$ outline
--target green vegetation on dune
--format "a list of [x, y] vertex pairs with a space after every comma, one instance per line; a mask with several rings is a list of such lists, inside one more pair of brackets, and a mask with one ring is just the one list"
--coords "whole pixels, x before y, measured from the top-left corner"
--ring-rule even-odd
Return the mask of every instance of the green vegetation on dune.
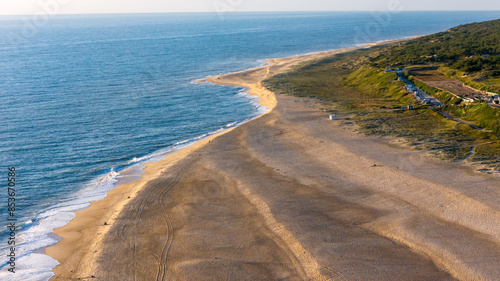
[[496, 162], [500, 161], [500, 142], [492, 142], [483, 144], [477, 146], [474, 151], [474, 155], [471, 156], [471, 160], [480, 162], [479, 161], [487, 163], [494, 163], [496, 158]]
[[[471, 72], [484, 70], [487, 71], [500, 71], [500, 48], [499, 44], [500, 40], [500, 20], [496, 20], [486, 22], [469, 24], [456, 27], [444, 32], [422, 37], [406, 42], [400, 44], [389, 49], [372, 60], [372, 64], [379, 67], [387, 67], [395, 65], [420, 64], [427, 64], [437, 62], [446, 62], [451, 68]], [[500, 75], [498, 72], [496, 76]]]
[[[388, 135], [404, 138], [417, 149], [426, 149], [446, 159], [478, 162], [500, 171], [500, 139], [492, 133], [477, 130], [467, 125], [447, 119], [427, 106], [416, 104], [414, 110], [401, 110], [402, 106], [414, 103], [414, 97], [404, 89], [405, 82], [398, 81], [396, 72], [384, 72], [385, 68], [374, 66], [373, 61], [398, 44], [350, 52], [303, 64], [286, 73], [274, 76], [264, 81], [264, 86], [276, 93], [315, 98], [322, 101], [325, 109], [350, 116], [365, 134]], [[499, 111], [485, 105], [475, 104], [468, 106], [455, 106], [460, 101], [455, 95], [429, 86], [427, 90], [446, 103], [444, 110], [467, 120], [472, 119], [479, 125], [497, 132], [500, 127]], [[427, 85], [421, 83], [422, 88]]]
[[437, 113], [427, 108], [415, 110], [367, 113], [358, 115], [356, 119], [361, 128], [364, 133], [384, 136], [387, 135], [395, 136], [404, 138], [417, 148], [430, 150], [446, 159], [463, 159], [467, 157], [477, 140], [487, 136], [472, 136], [470, 132], [464, 129], [463, 125], [443, 118]]
[[459, 106], [461, 107], [453, 106], [447, 106], [443, 108], [443, 110], [451, 112], [453, 115], [463, 119], [475, 122], [478, 126], [492, 131], [497, 134], [500, 134], [500, 110], [492, 108], [484, 104], [470, 104], [472, 105]]
[[484, 128], [500, 135], [500, 110], [491, 107], [483, 103], [476, 103], [465, 105], [461, 105], [462, 99], [446, 91], [441, 90], [428, 85], [410, 76], [409, 80], [422, 90], [440, 100], [445, 105], [439, 109], [444, 112], [451, 113], [452, 115], [467, 121], [473, 122], [477, 126]]
[[460, 80], [468, 85], [477, 89], [493, 92], [500, 92], [500, 82], [496, 79], [500, 77], [500, 19], [486, 22], [469, 24], [456, 27], [444, 32], [422, 37], [399, 44], [387, 49], [371, 59], [371, 66], [384, 68], [414, 65], [439, 65], [449, 76]]
[[344, 84], [351, 87], [355, 87], [366, 96], [381, 100], [382, 108], [387, 108], [387, 105], [392, 106], [401, 106], [406, 104], [410, 104], [414, 102], [414, 98], [404, 90], [405, 83], [402, 81], [398, 81], [398, 75], [394, 72], [383, 73], [380, 69], [371, 67], [362, 66], [357, 70], [347, 76], [344, 82]]
[[331, 57], [326, 59], [304, 64], [286, 73], [274, 76], [264, 81], [265, 86], [277, 93], [289, 94], [301, 97], [312, 97], [341, 104], [344, 108], [354, 110], [383, 109], [394, 108], [413, 103], [414, 99], [403, 88], [405, 84], [401, 81], [397, 81], [397, 75], [393, 73], [384, 73], [379, 69], [366, 66], [367, 56], [378, 50], [377, 49], [356, 51]]

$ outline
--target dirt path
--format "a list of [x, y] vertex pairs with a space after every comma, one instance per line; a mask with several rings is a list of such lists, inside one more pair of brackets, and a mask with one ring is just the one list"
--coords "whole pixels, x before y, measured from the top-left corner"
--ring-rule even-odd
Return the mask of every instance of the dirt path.
[[472, 123], [442, 111], [436, 110], [433, 107], [433, 111], [434, 111], [440, 114], [446, 118], [463, 124], [470, 126], [470, 127], [480, 131], [491, 133], [498, 137], [500, 140], [500, 135], [497, 134], [490, 130], [487, 130]]

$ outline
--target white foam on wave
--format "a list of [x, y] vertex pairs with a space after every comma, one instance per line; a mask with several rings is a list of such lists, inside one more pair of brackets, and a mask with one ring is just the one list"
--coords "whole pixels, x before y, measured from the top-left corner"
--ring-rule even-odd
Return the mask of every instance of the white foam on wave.
[[[75, 212], [89, 206], [91, 202], [102, 199], [106, 196], [106, 192], [112, 189], [117, 180], [118, 173], [113, 170], [98, 177], [89, 183], [72, 197], [43, 211], [25, 225], [24, 229], [19, 229], [16, 239], [16, 248], [15, 275], [7, 270], [11, 265], [2, 264], [0, 272], [0, 280], [18, 280], [37, 281], [50, 279], [53, 275], [51, 269], [60, 263], [50, 257], [35, 251], [55, 244], [57, 241], [50, 237], [54, 229], [61, 227], [69, 223], [75, 216]], [[2, 253], [7, 252], [7, 248], [3, 248]]]
[[[249, 94], [249, 90], [248, 88], [244, 88], [238, 92], [238, 95], [242, 96], [248, 99], [250, 104], [252, 104], [257, 115], [258, 116], [259, 116], [268, 112], [269, 110], [268, 108], [264, 106], [259, 103], [260, 99], [258, 96], [252, 95]], [[254, 118], [251, 118], [247, 120], [251, 120]]]
[[[144, 172], [143, 168], [144, 168], [143, 164], [164, 160], [163, 159], [168, 155], [190, 146], [197, 142], [214, 135], [221, 133], [226, 130], [240, 125], [254, 119], [263, 114], [267, 113], [270, 110], [259, 103], [259, 97], [249, 94], [249, 88], [243, 88], [237, 92], [237, 95], [241, 96], [249, 100], [249, 103], [254, 106], [255, 116], [244, 120], [231, 122], [221, 127], [220, 129], [197, 136], [192, 138], [177, 142], [170, 146], [156, 151], [150, 154], [140, 157], [135, 157], [128, 162], [129, 167], [125, 170], [120, 172], [118, 178], [122, 177], [125, 173], [127, 177], [129, 177], [134, 175], [139, 177]], [[264, 60], [263, 64], [267, 64]]]
[[[249, 94], [249, 88], [241, 89], [237, 94], [247, 98], [254, 107], [255, 116], [244, 120], [231, 122], [214, 131], [192, 138], [178, 142], [173, 145], [141, 157], [135, 157], [129, 161], [125, 170], [117, 172], [113, 169], [107, 173], [100, 176], [93, 180], [71, 198], [39, 213], [35, 218], [27, 222], [23, 230], [19, 232], [16, 256], [16, 273], [12, 274], [6, 270], [7, 264], [0, 265], [0, 280], [20, 280], [33, 281], [48, 280], [53, 276], [52, 269], [60, 263], [46, 255], [40, 253], [36, 250], [43, 249], [58, 242], [50, 237], [54, 230], [68, 224], [75, 216], [76, 211], [87, 208], [91, 202], [100, 200], [106, 197], [107, 192], [119, 184], [124, 184], [120, 179], [126, 177], [137, 179], [144, 173], [144, 164], [161, 160], [167, 155], [188, 147], [199, 141], [252, 120], [267, 112], [267, 108], [259, 104], [259, 98]], [[7, 253], [7, 248], [3, 247], [1, 251]]]
[[12, 273], [4, 269], [0, 272], [0, 280], [11, 281], [39, 281], [48, 280], [54, 275], [49, 268], [52, 268], [59, 264], [58, 262], [51, 258], [43, 254], [33, 253], [28, 256], [24, 256], [17, 259], [16, 264], [15, 273]]
[[264, 60], [258, 60], [256, 61], [260, 64], [256, 67], [258, 68], [263, 67], [269, 65], [269, 63]]

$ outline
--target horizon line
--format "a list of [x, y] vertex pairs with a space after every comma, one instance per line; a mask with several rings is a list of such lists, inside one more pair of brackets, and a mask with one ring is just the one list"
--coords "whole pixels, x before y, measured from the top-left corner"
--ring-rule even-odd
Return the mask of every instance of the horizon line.
[[[218, 14], [221, 12], [215, 11], [166, 11], [164, 12], [101, 12], [85, 13], [87, 12], [79, 13], [57, 13], [49, 14], [53, 16], [76, 15], [136, 15], [145, 14], [143, 15], [152, 14]], [[224, 12], [225, 14], [246, 13], [312, 13], [345, 12], [384, 12], [388, 10], [382, 9], [380, 10], [276, 10], [262, 11], [258, 10], [252, 11], [230, 11]], [[399, 13], [410, 12], [500, 12], [500, 9], [496, 10], [446, 10], [408, 10], [398, 11]], [[38, 14], [32, 13], [28, 13], [24, 14], [0, 14], [0, 16], [32, 16]]]

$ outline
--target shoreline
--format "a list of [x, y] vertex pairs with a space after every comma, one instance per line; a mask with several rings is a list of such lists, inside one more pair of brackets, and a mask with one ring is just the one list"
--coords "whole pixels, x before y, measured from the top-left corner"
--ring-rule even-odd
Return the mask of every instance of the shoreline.
[[279, 59], [270, 59], [267, 66], [209, 78], [204, 81], [249, 88], [249, 94], [259, 96], [261, 104], [272, 110], [252, 120], [168, 156], [164, 160], [148, 164], [141, 179], [111, 190], [106, 198], [92, 203], [91, 207], [78, 213], [76, 218], [66, 226], [54, 231], [64, 238], [61, 242], [47, 249], [47, 254], [63, 262], [52, 271], [56, 274], [51, 280], [85, 279], [94, 276], [103, 280], [327, 280], [331, 279], [382, 280], [495, 280], [500, 271], [496, 266], [500, 260], [500, 242], [498, 204], [498, 178], [475, 174], [465, 167], [430, 157], [425, 151], [414, 151], [396, 147], [382, 138], [360, 134], [353, 123], [341, 116], [334, 122], [328, 119], [316, 100], [274, 94], [263, 87], [260, 82], [269, 76], [281, 73], [302, 62], [355, 49], [350, 48]]
[[[149, 181], [154, 180], [157, 175], [162, 173], [175, 164], [188, 154], [195, 152], [198, 148], [202, 147], [217, 137], [236, 128], [235, 126], [219, 133], [214, 134], [178, 151], [168, 154], [161, 160], [144, 164], [143, 172], [139, 179], [133, 181], [128, 183], [118, 185], [108, 192], [104, 199], [92, 202], [88, 208], [75, 212], [76, 217], [63, 227], [54, 230], [52, 234], [59, 237], [59, 241], [54, 245], [44, 248], [45, 254], [61, 263], [52, 270], [57, 276], [58, 271], [56, 269], [72, 255], [77, 248], [74, 244], [83, 239], [90, 244], [85, 243], [90, 249], [78, 249], [86, 251], [80, 255], [80, 258], [85, 258], [94, 257], [98, 255], [97, 249], [101, 238], [91, 239], [84, 239], [85, 234], [96, 233], [101, 236], [105, 235], [109, 229], [104, 226], [113, 225], [120, 212], [130, 200], [134, 198]], [[70, 260], [78, 264], [78, 261]]]
[[[131, 200], [138, 196], [144, 186], [158, 177], [181, 160], [205, 146], [218, 137], [226, 134], [247, 122], [243, 123], [198, 141], [187, 147], [167, 155], [161, 160], [145, 164], [144, 172], [139, 179], [125, 184], [118, 185], [108, 192], [104, 199], [92, 202], [88, 208], [75, 212], [76, 217], [68, 224], [60, 228], [54, 230], [53, 234], [62, 237], [60, 241], [54, 245], [45, 248], [46, 254], [58, 261], [60, 264], [52, 270], [56, 275], [52, 279], [62, 275], [70, 275], [70, 268], [76, 267], [84, 260], [83, 264], [89, 268], [85, 270], [91, 272], [94, 267], [91, 262], [97, 260], [103, 240], [110, 228], [115, 222], [120, 213]], [[384, 41], [355, 47], [311, 53], [291, 57], [266, 59], [267, 65], [246, 70], [198, 80], [200, 82], [208, 82], [220, 85], [236, 86], [248, 89], [248, 94], [260, 98], [259, 103], [269, 110], [265, 113], [246, 122], [258, 119], [273, 111], [277, 104], [275, 95], [263, 87], [259, 82], [273, 75], [285, 72], [292, 67], [300, 63], [358, 49], [368, 48], [373, 46], [389, 44], [394, 42], [408, 40], [415, 37]], [[258, 72], [262, 72], [249, 79], [245, 79], [248, 74], [254, 75]], [[95, 237], [88, 234], [98, 234]]]

